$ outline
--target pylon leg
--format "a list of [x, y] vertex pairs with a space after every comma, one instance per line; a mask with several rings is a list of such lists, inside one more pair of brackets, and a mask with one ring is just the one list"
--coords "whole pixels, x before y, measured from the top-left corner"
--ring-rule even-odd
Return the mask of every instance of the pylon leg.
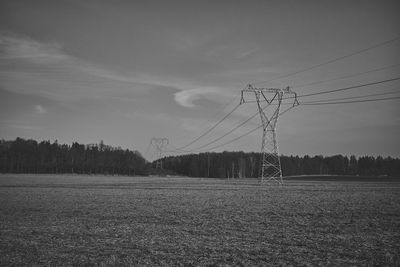
[[263, 131], [262, 154], [262, 158], [260, 172], [261, 170], [260, 177], [261, 183], [272, 181], [278, 182], [279, 184], [283, 183], [281, 167], [275, 131]]

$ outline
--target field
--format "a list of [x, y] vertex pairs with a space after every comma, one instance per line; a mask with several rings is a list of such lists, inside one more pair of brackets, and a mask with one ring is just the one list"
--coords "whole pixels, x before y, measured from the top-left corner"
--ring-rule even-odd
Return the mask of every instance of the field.
[[308, 180], [304, 177], [286, 181], [284, 186], [259, 186], [256, 181], [179, 178], [82, 176], [30, 175], [0, 175], [0, 265], [5, 266], [144, 266], [274, 266], [278, 265], [391, 266], [398, 266], [400, 262], [400, 182], [371, 180], [361, 181]]

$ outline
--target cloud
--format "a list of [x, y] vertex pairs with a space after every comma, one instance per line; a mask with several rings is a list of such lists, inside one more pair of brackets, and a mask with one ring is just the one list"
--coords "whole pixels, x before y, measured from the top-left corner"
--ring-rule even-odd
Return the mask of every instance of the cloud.
[[145, 85], [158, 86], [172, 87], [180, 89], [180, 88], [184, 88], [188, 85], [181, 81], [175, 80], [168, 77], [153, 76], [153, 75], [141, 73], [136, 73], [122, 74], [91, 64], [85, 63], [87, 64], [81, 64], [78, 68], [82, 71], [93, 76], [111, 81], [114, 81], [126, 83], [132, 83]]
[[196, 50], [200, 50], [206, 45], [214, 40], [219, 38], [220, 34], [219, 32], [215, 30], [210, 29], [206, 32], [195, 32], [197, 33], [179, 31], [169, 32], [167, 39], [169, 39], [168, 43], [174, 50], [187, 52], [190, 51], [192, 52]]
[[258, 48], [252, 48], [248, 50], [238, 51], [236, 54], [236, 58], [239, 59], [245, 58], [258, 51]]
[[40, 105], [36, 105], [35, 108], [36, 113], [41, 114], [47, 113], [47, 110], [45, 109]]
[[40, 42], [25, 36], [6, 34], [0, 33], [0, 60], [5, 63], [0, 66], [0, 85], [10, 91], [28, 94], [38, 95], [61, 101], [78, 100], [88, 97], [126, 93], [142, 91], [158, 86], [172, 86], [179, 85], [179, 81], [174, 81], [165, 77], [159, 77], [148, 74], [138, 73], [118, 72], [106, 67], [83, 60], [68, 54], [63, 50], [63, 46], [57, 42], [48, 43]]
[[[230, 95], [227, 89], [214, 87], [202, 87], [198, 83], [181, 78], [162, 75], [154, 75], [150, 73], [119, 71], [100, 65], [80, 59], [65, 52], [62, 44], [55, 42], [45, 43], [23, 36], [0, 34], [0, 59], [5, 59], [7, 64], [0, 66], [0, 84], [9, 91], [42, 96], [62, 102], [73, 101], [78, 101], [84, 98], [103, 97], [110, 97], [148, 91], [155, 88], [164, 87], [174, 88], [178, 92], [173, 95], [176, 102], [185, 107], [194, 107], [193, 101], [204, 98], [215, 100], [222, 99], [222, 96]], [[35, 107], [36, 112], [40, 114], [45, 113], [45, 109]]]
[[8, 125], [8, 127], [17, 129], [26, 130], [40, 129], [41, 128], [29, 125], [21, 125], [16, 124], [12, 125]]
[[188, 90], [184, 90], [174, 94], [174, 99], [175, 97], [176, 102], [185, 107], [193, 108], [194, 106], [193, 101], [203, 98], [207, 95], [214, 94], [218, 93], [219, 92], [216, 88], [212, 87], [202, 87], [200, 88], [192, 89]]
[[0, 59], [27, 59], [39, 64], [44, 63], [53, 63], [62, 60], [66, 59], [66, 56], [61, 52], [63, 47], [59, 44], [54, 42], [52, 43], [42, 43], [34, 40], [27, 37], [20, 37], [9, 35], [0, 34], [0, 50], [1, 52]]
[[68, 71], [76, 70], [95, 76], [116, 81], [131, 82], [138, 82], [138, 80], [132, 77], [128, 76], [119, 75], [109, 70], [100, 67], [67, 54], [63, 50], [63, 46], [60, 44], [55, 42], [49, 43], [39, 42], [28, 37], [22, 36], [15, 36], [0, 34], [0, 59], [20, 59], [34, 63], [45, 65], [55, 65], [64, 67], [63, 71], [70, 70]]
[[205, 52], [206, 57], [214, 59], [223, 59], [228, 61], [235, 60], [244, 60], [248, 58], [260, 50], [257, 44], [253, 42], [245, 41], [235, 41], [233, 42], [226, 42], [219, 44], [215, 44], [211, 47]]
[[41, 129], [41, 127], [29, 125], [23, 121], [15, 120], [0, 120], [0, 127], [11, 128], [25, 130]]

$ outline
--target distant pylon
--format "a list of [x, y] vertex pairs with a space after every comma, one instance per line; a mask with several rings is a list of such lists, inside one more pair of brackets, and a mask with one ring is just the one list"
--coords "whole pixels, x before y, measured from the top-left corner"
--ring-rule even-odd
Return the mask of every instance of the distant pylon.
[[156, 168], [159, 169], [163, 169], [162, 158], [163, 149], [164, 145], [168, 145], [169, 144], [169, 140], [166, 138], [152, 138], [150, 142], [150, 144], [154, 146], [158, 153], [158, 158], [156, 162]]
[[[274, 88], [258, 88], [248, 85], [247, 88], [241, 91], [241, 99], [240, 104], [245, 103], [244, 92], [251, 92], [255, 94], [256, 101], [262, 124], [263, 131], [261, 147], [261, 151], [262, 155], [260, 167], [260, 184], [271, 180], [283, 185], [282, 173], [279, 155], [276, 130], [277, 123], [284, 94], [290, 94], [294, 97], [287, 97], [293, 100], [293, 107], [299, 104], [297, 100], [297, 94], [288, 87], [284, 89]], [[269, 111], [269, 115], [267, 115], [266, 108], [268, 106], [273, 106], [272, 110]], [[268, 104], [264, 108], [260, 102], [265, 102]]]

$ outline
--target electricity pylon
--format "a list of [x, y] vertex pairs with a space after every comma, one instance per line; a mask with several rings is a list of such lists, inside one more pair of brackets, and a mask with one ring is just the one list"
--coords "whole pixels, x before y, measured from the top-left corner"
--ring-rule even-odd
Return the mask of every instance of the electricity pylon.
[[154, 146], [158, 153], [158, 158], [156, 162], [156, 168], [158, 169], [162, 169], [163, 167], [162, 160], [162, 156], [163, 148], [164, 146], [169, 144], [169, 140], [166, 138], [152, 138], [150, 142], [150, 144]]
[[[282, 173], [279, 155], [276, 130], [277, 122], [280, 114], [280, 110], [284, 94], [293, 95], [292, 97], [288, 97], [288, 99], [294, 99], [292, 107], [298, 105], [297, 95], [295, 92], [291, 91], [289, 87], [283, 89], [277, 88], [258, 88], [248, 85], [247, 88], [241, 91], [241, 97], [240, 104], [245, 103], [244, 94], [246, 92], [250, 92], [255, 94], [256, 101], [262, 124], [263, 131], [261, 149], [262, 156], [260, 166], [260, 183], [271, 181], [275, 181], [283, 185]], [[267, 113], [266, 107], [270, 106], [274, 107]], [[267, 106], [263, 107], [261, 102], [266, 102]]]

